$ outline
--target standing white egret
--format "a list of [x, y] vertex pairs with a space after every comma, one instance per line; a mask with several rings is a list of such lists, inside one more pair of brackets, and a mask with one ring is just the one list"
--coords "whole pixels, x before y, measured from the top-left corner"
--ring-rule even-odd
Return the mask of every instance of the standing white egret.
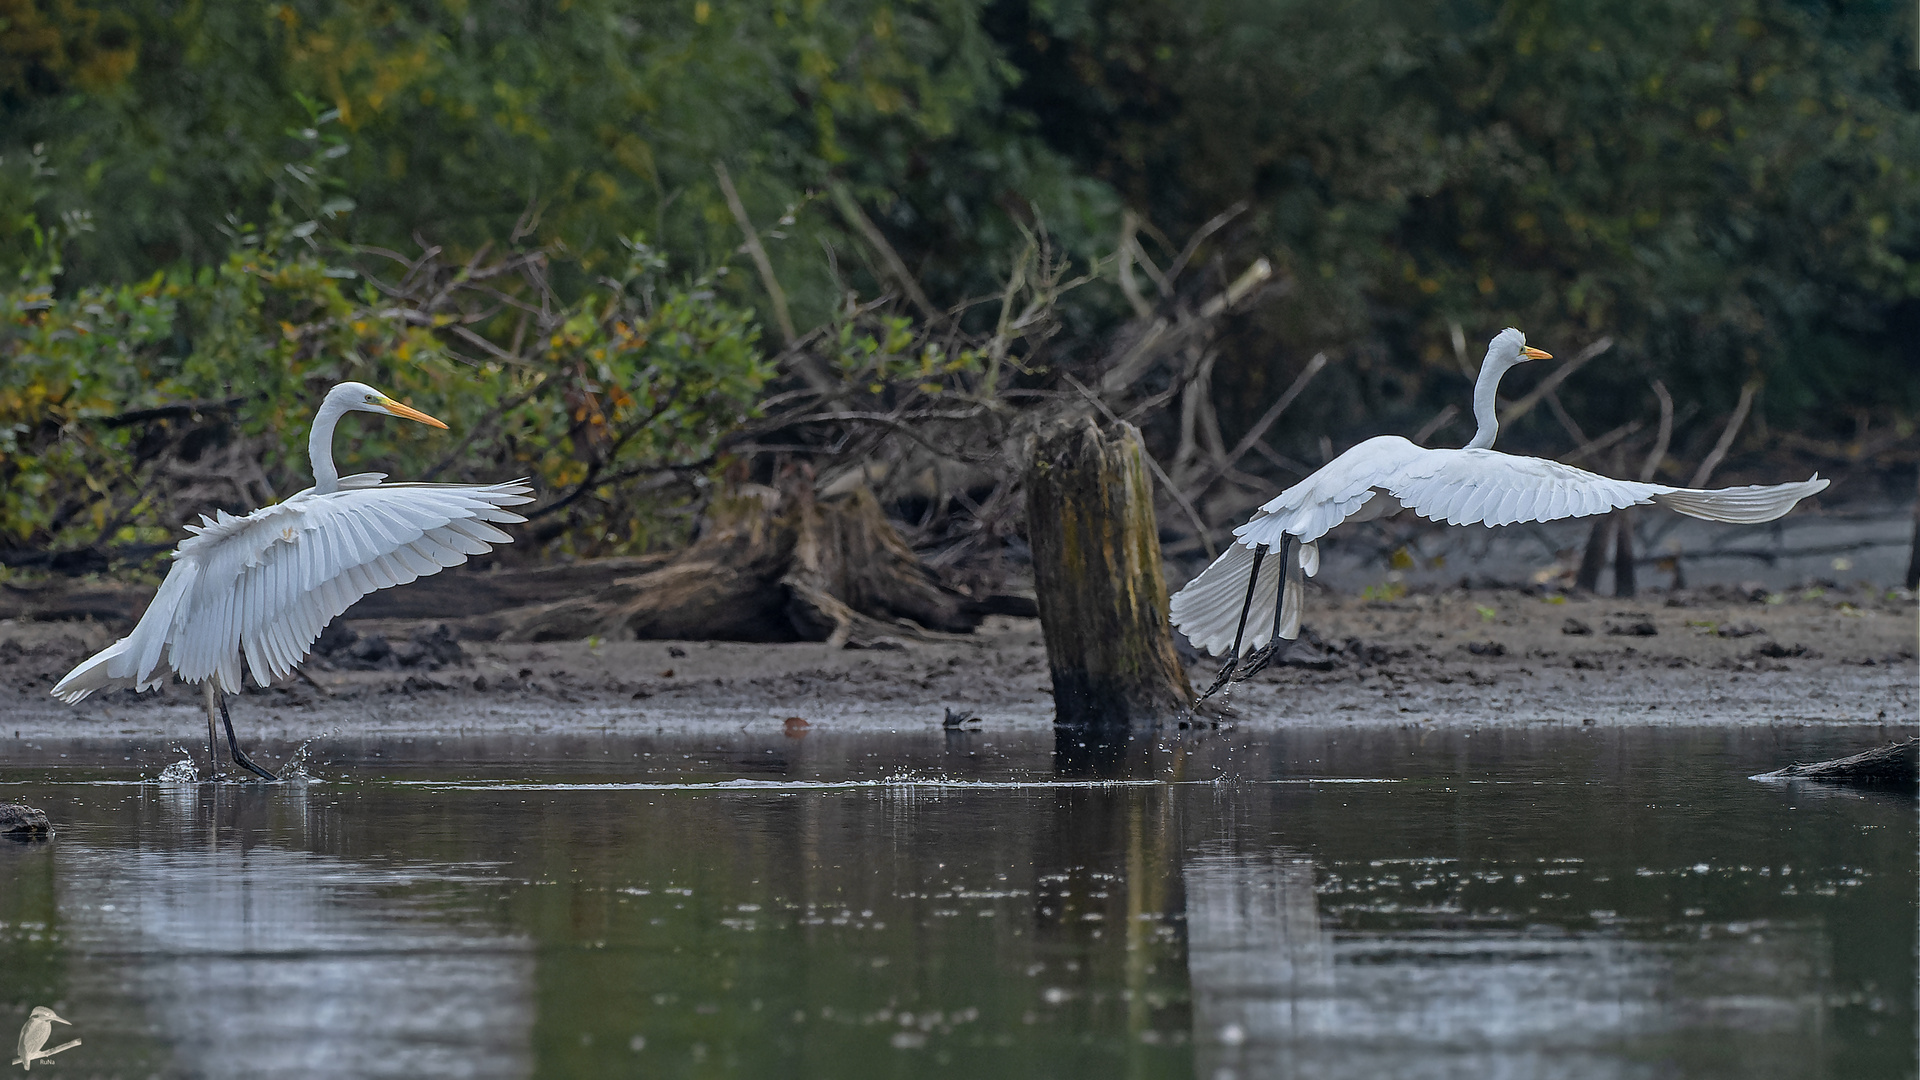
[[330, 446], [337, 422], [349, 411], [385, 413], [443, 428], [447, 425], [360, 382], [346, 382], [332, 388], [315, 415], [308, 445], [315, 486], [244, 516], [204, 516], [173, 552], [173, 565], [153, 600], [131, 633], [75, 667], [50, 692], [70, 704], [108, 686], [129, 685], [142, 692], [162, 685], [170, 671], [186, 682], [205, 685], [211, 767], [218, 772], [216, 714], [224, 724], [230, 755], [237, 764], [267, 779], [276, 778], [242, 753], [227, 713], [225, 696], [242, 690], [242, 658], [260, 687], [289, 673], [302, 661], [326, 625], [364, 595], [431, 575], [513, 539], [495, 525], [526, 520], [505, 507], [532, 501], [525, 480], [489, 485], [383, 483], [384, 473], [338, 476]]
[[[1342, 522], [1372, 520], [1407, 508], [1431, 520], [1488, 526], [1578, 518], [1651, 502], [1706, 521], [1756, 523], [1774, 520], [1829, 484], [1817, 475], [1805, 482], [1701, 490], [1611, 479], [1551, 460], [1507, 454], [1490, 449], [1497, 433], [1496, 392], [1501, 378], [1512, 366], [1551, 355], [1526, 345], [1523, 333], [1508, 327], [1491, 340], [1476, 383], [1473, 406], [1478, 426], [1474, 438], [1461, 449], [1426, 449], [1400, 436], [1378, 436], [1359, 443], [1258, 509], [1252, 519], [1235, 530], [1236, 543], [1170, 600], [1171, 621], [1201, 650], [1228, 658], [1209, 695], [1230, 679], [1242, 680], [1266, 666], [1278, 642], [1298, 637], [1303, 578], [1318, 571], [1317, 539]], [[1277, 545], [1281, 557], [1269, 562], [1266, 554]], [[1254, 650], [1241, 662], [1243, 643]]]

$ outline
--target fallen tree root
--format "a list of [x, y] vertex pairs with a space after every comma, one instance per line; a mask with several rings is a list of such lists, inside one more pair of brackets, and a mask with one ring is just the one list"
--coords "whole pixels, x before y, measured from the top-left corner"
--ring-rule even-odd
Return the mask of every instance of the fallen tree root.
[[972, 631], [992, 605], [978, 604], [939, 583], [892, 526], [870, 491], [862, 487], [841, 498], [819, 502], [806, 490], [787, 493], [751, 486], [712, 504], [702, 537], [659, 569], [607, 581], [591, 594], [500, 613], [497, 618], [500, 639], [515, 641], [562, 640], [598, 636], [616, 639], [680, 639], [770, 642], [811, 640], [858, 647], [882, 644], [889, 638], [931, 638]]
[[1920, 781], [1920, 738], [1911, 738], [1847, 757], [1814, 763], [1797, 763], [1781, 769], [1758, 775], [1753, 779], [1803, 779], [1844, 782], [1879, 783], [1913, 785]]

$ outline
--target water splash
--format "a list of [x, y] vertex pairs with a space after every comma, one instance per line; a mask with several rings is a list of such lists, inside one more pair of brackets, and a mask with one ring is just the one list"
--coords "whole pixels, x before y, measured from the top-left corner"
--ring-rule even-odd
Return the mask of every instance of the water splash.
[[199, 784], [200, 777], [196, 766], [190, 754], [184, 748], [177, 746], [171, 747], [172, 751], [181, 755], [181, 759], [170, 764], [163, 768], [156, 778], [158, 783], [166, 785]]
[[324, 779], [309, 769], [309, 748], [320, 739], [333, 733], [329, 732], [308, 739], [299, 744], [278, 773], [280, 782], [301, 786], [314, 783], [325, 783]]

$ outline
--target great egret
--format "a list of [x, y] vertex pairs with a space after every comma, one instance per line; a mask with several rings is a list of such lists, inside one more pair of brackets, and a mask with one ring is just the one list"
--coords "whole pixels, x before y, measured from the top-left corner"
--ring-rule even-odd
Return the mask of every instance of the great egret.
[[339, 476], [332, 459], [331, 439], [339, 419], [348, 412], [386, 413], [443, 428], [447, 425], [360, 382], [335, 385], [316, 412], [308, 443], [315, 486], [244, 516], [203, 516], [173, 553], [173, 565], [134, 631], [72, 669], [50, 692], [70, 704], [99, 689], [123, 684], [144, 692], [162, 685], [169, 672], [205, 688], [210, 759], [217, 774], [215, 716], [223, 722], [231, 757], [237, 764], [269, 780], [276, 777], [246, 757], [234, 736], [224, 697], [242, 690], [242, 657], [256, 684], [264, 687], [299, 664], [326, 625], [364, 595], [428, 576], [513, 539], [495, 525], [526, 520], [506, 507], [532, 501], [525, 480], [489, 485], [386, 483], [380, 472]]
[[[1755, 524], [1776, 519], [1830, 483], [1817, 475], [1805, 482], [1700, 490], [1612, 479], [1546, 459], [1511, 455], [1490, 449], [1497, 433], [1496, 394], [1500, 379], [1512, 366], [1551, 355], [1526, 345], [1523, 333], [1508, 327], [1491, 340], [1474, 390], [1475, 437], [1461, 449], [1426, 449], [1400, 436], [1378, 436], [1361, 442], [1259, 508], [1251, 519], [1235, 530], [1236, 543], [1170, 600], [1170, 620], [1201, 650], [1228, 658], [1209, 695], [1230, 679], [1243, 680], [1267, 664], [1278, 641], [1298, 637], [1303, 579], [1318, 572], [1317, 540], [1342, 522], [1372, 520], [1407, 508], [1430, 519], [1457, 525], [1479, 522], [1488, 526], [1589, 516], [1651, 502], [1706, 521]], [[1277, 561], [1266, 557], [1276, 545], [1281, 551]], [[1252, 649], [1240, 666], [1242, 644]]]

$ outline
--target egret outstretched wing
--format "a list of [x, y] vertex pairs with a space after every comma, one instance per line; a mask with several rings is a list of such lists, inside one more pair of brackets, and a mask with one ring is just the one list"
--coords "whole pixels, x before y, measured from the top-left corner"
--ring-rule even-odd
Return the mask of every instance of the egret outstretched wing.
[[512, 539], [496, 525], [525, 520], [505, 507], [530, 501], [530, 488], [523, 480], [493, 485], [381, 484], [378, 473], [341, 479], [338, 491], [305, 492], [242, 517], [223, 513], [188, 528], [194, 534], [179, 545], [172, 570], [132, 634], [68, 675], [52, 692], [71, 703], [113, 682], [130, 682], [140, 690], [155, 688], [171, 670], [190, 683], [212, 678], [229, 694], [241, 690], [241, 656], [257, 684], [265, 685], [293, 670], [327, 624], [361, 597], [459, 564]]
[[1636, 505], [1657, 504], [1697, 518], [1726, 523], [1753, 523], [1773, 520], [1830, 483], [1816, 475], [1805, 482], [1706, 490], [1614, 479], [1548, 459], [1513, 455], [1489, 449], [1423, 449], [1395, 436], [1369, 439], [1262, 507], [1264, 512], [1234, 531], [1241, 545], [1278, 547], [1283, 534], [1314, 540], [1342, 521], [1369, 518], [1374, 498], [1384, 507], [1404, 507], [1435, 521], [1492, 526], [1592, 516]]

